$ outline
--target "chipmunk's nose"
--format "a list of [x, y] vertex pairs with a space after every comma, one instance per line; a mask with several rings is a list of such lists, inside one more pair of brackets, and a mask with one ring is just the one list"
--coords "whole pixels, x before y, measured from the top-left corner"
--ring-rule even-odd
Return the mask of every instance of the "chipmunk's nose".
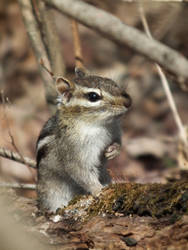
[[130, 96], [125, 92], [123, 92], [122, 95], [124, 98], [124, 105], [126, 108], [130, 108], [132, 103], [132, 100]]

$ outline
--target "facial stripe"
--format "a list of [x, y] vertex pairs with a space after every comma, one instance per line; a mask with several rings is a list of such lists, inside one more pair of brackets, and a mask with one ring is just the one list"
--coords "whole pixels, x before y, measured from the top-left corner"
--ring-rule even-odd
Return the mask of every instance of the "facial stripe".
[[[66, 103], [67, 108], [68, 107], [72, 107], [78, 105], [82, 106], [83, 107], [97, 107], [102, 106], [100, 105], [104, 103], [103, 99], [103, 96], [105, 96], [109, 99], [111, 100], [115, 97], [98, 88], [92, 88], [84, 86], [77, 86], [77, 89], [75, 97], [72, 98], [70, 102]], [[87, 94], [92, 93], [90, 92], [95, 92], [97, 94], [101, 97], [101, 100], [98, 100], [94, 102], [91, 102], [91, 101], [87, 99]]]
[[99, 95], [101, 95], [101, 90], [98, 88], [92, 88], [83, 86], [79, 86], [77, 87], [78, 91], [82, 94], [85, 93], [86, 94], [90, 92], [95, 92]]
[[86, 94], [91, 92], [95, 92], [99, 95], [108, 99], [113, 99], [118, 97], [111, 94], [110, 93], [105, 91], [105, 90], [97, 88], [92, 88], [83, 86], [79, 86], [77, 89], [79, 90], [81, 96], [82, 95], [84, 94], [82, 93]]
[[[77, 106], [79, 106], [83, 108], [88, 108], [92, 107], [93, 108], [97, 108], [101, 107], [107, 103], [115, 107], [116, 106], [123, 107], [121, 106], [126, 106], [125, 103], [125, 99], [123, 96], [119, 95], [115, 95], [115, 96], [108, 92], [103, 89], [99, 88], [95, 88], [84, 86], [76, 86], [75, 94], [73, 96], [70, 100], [69, 102], [65, 102], [64, 104], [66, 108], [71, 108]], [[93, 92], [97, 94], [101, 97], [101, 101], [100, 99], [93, 102], [87, 98], [87, 95], [92, 92]], [[58, 105], [59, 109], [61, 108], [61, 104]]]
[[74, 98], [69, 104], [68, 102], [66, 106], [69, 107], [77, 106], [86, 107], [96, 107], [100, 106], [102, 101], [100, 100], [95, 102], [91, 102], [85, 98], [83, 97], [79, 98]]

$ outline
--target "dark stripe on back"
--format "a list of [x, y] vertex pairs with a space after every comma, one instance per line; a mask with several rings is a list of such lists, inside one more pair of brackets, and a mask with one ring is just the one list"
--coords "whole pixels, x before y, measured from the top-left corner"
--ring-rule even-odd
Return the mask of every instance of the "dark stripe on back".
[[37, 151], [37, 169], [38, 167], [40, 162], [42, 158], [46, 157], [48, 153], [48, 147], [49, 146], [45, 145]]
[[43, 128], [43, 129], [40, 134], [37, 141], [37, 146], [39, 142], [39, 141], [46, 137], [47, 137], [54, 134], [53, 131], [51, 131], [48, 129]]
[[58, 124], [57, 123], [57, 119], [56, 116], [52, 116], [45, 124], [42, 130], [41, 131], [37, 141], [37, 144], [35, 145], [38, 145], [39, 141], [45, 137], [47, 136], [54, 135], [54, 125]]
[[[57, 123], [57, 119], [55, 114], [54, 116], [51, 117], [45, 124], [42, 130], [41, 131], [37, 141], [36, 147], [37, 147], [39, 142], [46, 137], [53, 135], [54, 135], [54, 129]], [[37, 168], [39, 164], [41, 159], [45, 157], [46, 157], [46, 154], [47, 156], [49, 150], [48, 149], [48, 145], [43, 145], [37, 152], [37, 158], [36, 156], [37, 164]]]

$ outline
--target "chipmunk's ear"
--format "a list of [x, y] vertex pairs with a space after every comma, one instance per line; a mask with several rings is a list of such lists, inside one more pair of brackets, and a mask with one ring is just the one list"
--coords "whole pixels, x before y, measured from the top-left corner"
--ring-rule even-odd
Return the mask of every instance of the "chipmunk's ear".
[[76, 77], [83, 78], [86, 74], [85, 70], [83, 68], [75, 67], [75, 73]]
[[67, 79], [62, 77], [58, 77], [56, 80], [56, 88], [59, 94], [62, 94], [70, 90], [70, 89], [74, 89], [75, 87], [74, 83]]

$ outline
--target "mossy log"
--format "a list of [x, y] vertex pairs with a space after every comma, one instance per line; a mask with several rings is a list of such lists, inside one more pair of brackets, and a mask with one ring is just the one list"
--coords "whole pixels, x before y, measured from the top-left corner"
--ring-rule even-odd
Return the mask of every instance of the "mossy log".
[[69, 215], [73, 217], [73, 219], [75, 215], [77, 221], [79, 218], [83, 221], [87, 220], [94, 216], [101, 215], [118, 215], [125, 216], [129, 215], [148, 216], [159, 218], [166, 216], [170, 216], [176, 220], [179, 217], [184, 214], [188, 214], [188, 181], [177, 181], [177, 182], [165, 184], [140, 184], [132, 183], [114, 184], [102, 190], [98, 197], [84, 196], [86, 197], [77, 197], [73, 200], [71, 202], [68, 207], [59, 211], [60, 214], [64, 214]]

